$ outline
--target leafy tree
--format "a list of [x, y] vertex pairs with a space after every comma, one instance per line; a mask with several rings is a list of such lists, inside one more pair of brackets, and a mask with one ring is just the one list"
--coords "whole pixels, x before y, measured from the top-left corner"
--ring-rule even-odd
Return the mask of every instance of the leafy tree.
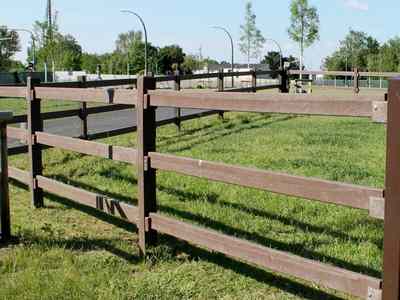
[[[112, 71], [113, 73], [126, 74], [128, 65], [129, 63], [129, 70], [130, 74], [141, 74], [144, 72], [145, 60], [145, 45], [142, 39], [143, 34], [139, 31], [130, 31], [126, 33], [121, 33], [115, 43], [116, 50], [105, 58], [105, 62], [106, 66], [105, 70]], [[158, 49], [150, 44], [148, 46], [149, 70], [153, 72], [157, 71]]]
[[253, 12], [252, 8], [252, 4], [249, 0], [246, 4], [245, 20], [245, 24], [241, 26], [241, 34], [239, 46], [241, 51], [247, 58], [248, 67], [250, 67], [250, 62], [251, 58], [258, 58], [260, 55], [262, 49], [265, 42], [265, 38], [263, 36], [261, 32], [256, 26], [256, 16]]
[[[50, 29], [47, 21], [42, 22], [36, 21], [34, 25], [34, 33], [37, 43], [37, 57], [36, 57], [38, 68], [43, 70], [45, 62], [50, 67], [52, 63], [57, 70], [81, 70], [82, 58], [82, 49], [74, 37], [68, 34], [64, 35], [60, 33], [55, 21]], [[29, 51], [29, 58], [32, 59], [32, 51]]]
[[181, 65], [184, 63], [186, 54], [184, 53], [182, 48], [180, 46], [176, 45], [171, 45], [161, 48], [159, 51], [158, 60], [158, 64], [160, 72], [164, 74], [178, 70], [181, 70]]
[[183, 63], [181, 67], [183, 72], [187, 74], [192, 74], [193, 72], [193, 71], [202, 69], [204, 65], [204, 61], [200, 60], [197, 55], [186, 55]]
[[400, 71], [400, 37], [396, 37], [389, 40], [381, 47], [380, 52], [377, 56], [379, 56], [379, 59], [377, 64], [380, 68], [375, 71], [398, 72]]
[[13, 55], [20, 50], [20, 45], [19, 36], [17, 32], [8, 30], [6, 27], [0, 27], [0, 71], [8, 71], [12, 68], [15, 63], [12, 59]]
[[317, 40], [319, 39], [319, 18], [316, 7], [309, 6], [308, 0], [292, 0], [290, 8], [291, 16], [291, 25], [288, 31], [289, 37], [294, 41], [298, 43], [300, 47], [300, 69], [303, 69], [304, 55], [304, 50], [313, 44]]
[[119, 34], [118, 38], [116, 42], [116, 51], [125, 54], [129, 54], [130, 49], [131, 49], [133, 44], [137, 43], [142, 41], [142, 32], [140, 31], [130, 31], [128, 32]]
[[[290, 70], [300, 70], [300, 64], [299, 59], [291, 55], [289, 57], [285, 57], [284, 56], [283, 61], [287, 66], [288, 64], [287, 69]], [[304, 71], [304, 64], [302, 67]]]
[[339, 71], [346, 70], [348, 71], [357, 68], [362, 71], [373, 70], [377, 70], [378, 65], [380, 64], [379, 60], [380, 46], [376, 39], [363, 32], [350, 29], [344, 40], [340, 41], [340, 47], [332, 55], [325, 58], [324, 65], [325, 69]]
[[274, 71], [278, 71], [280, 69], [280, 65], [281, 57], [280, 53], [275, 51], [271, 51], [267, 53], [267, 54], [261, 62], [261, 64], [265, 64], [269, 66], [270, 70]]
[[81, 63], [82, 61], [81, 69], [87, 72], [92, 74], [96, 73], [98, 64], [99, 65], [101, 65], [102, 61], [102, 56], [96, 54], [84, 53], [82, 55]]

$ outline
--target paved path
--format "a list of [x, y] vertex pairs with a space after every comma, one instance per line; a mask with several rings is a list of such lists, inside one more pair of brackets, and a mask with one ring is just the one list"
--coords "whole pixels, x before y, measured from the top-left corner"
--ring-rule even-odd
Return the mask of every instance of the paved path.
[[[88, 117], [88, 133], [91, 134], [99, 133], [122, 128], [136, 126], [136, 112], [132, 109], [128, 109], [126, 110], [116, 111], [90, 115]], [[49, 120], [44, 120], [44, 131], [50, 133], [66, 136], [80, 136], [80, 119], [77, 117], [68, 117], [68, 118]], [[158, 108], [156, 117], [158, 121], [174, 118], [175, 116], [175, 110], [172, 108]], [[198, 113], [204, 110], [192, 109], [182, 109], [182, 116]], [[8, 145], [11, 147], [19, 145], [17, 141], [11, 140]]]

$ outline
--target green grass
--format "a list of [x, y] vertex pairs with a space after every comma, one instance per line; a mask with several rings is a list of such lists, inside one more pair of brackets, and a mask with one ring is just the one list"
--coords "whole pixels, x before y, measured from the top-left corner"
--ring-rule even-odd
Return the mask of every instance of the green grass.
[[[136, 231], [133, 226], [54, 196], [46, 195], [46, 209], [32, 210], [29, 205], [29, 194], [19, 186], [13, 184], [11, 191], [13, 234], [18, 238], [13, 245], [0, 249], [0, 299], [338, 299], [346, 296], [294, 279], [275, 274], [189, 245], [169, 237], [162, 236], [158, 247], [152, 248], [146, 261], [139, 257]], [[382, 261], [383, 222], [368, 217], [368, 212], [294, 198], [159, 171], [157, 196], [161, 213], [182, 220], [259, 243], [263, 245], [380, 278]], [[209, 160], [377, 187], [383, 187], [385, 162], [385, 127], [363, 119], [229, 113], [224, 121], [211, 117], [185, 122], [180, 133], [172, 124], [158, 129], [157, 147], [160, 152]], [[60, 150], [53, 149], [44, 151], [45, 175], [61, 181], [131, 203], [137, 203], [136, 173], [133, 166]], [[103, 140], [110, 144], [134, 147], [136, 142], [134, 133]], [[25, 155], [10, 158], [10, 165], [26, 168]]]

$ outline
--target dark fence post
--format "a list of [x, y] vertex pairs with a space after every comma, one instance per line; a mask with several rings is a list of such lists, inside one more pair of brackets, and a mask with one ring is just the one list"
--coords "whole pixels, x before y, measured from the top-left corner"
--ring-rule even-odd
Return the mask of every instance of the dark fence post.
[[355, 68], [354, 71], [354, 93], [358, 94], [360, 91], [360, 76], [358, 68]]
[[[87, 115], [88, 117], [87, 110], [87, 103], [85, 102], [80, 102], [80, 106], [79, 117], [81, 122], [80, 137], [82, 139], [88, 140], [88, 128]], [[78, 79], [81, 88], [85, 88], [88, 86], [86, 85], [87, 77], [85, 76], [79, 76]]]
[[[224, 90], [224, 69], [220, 68], [218, 72], [217, 85], [218, 92], [223, 92]], [[219, 111], [221, 112], [218, 112], [220, 118], [224, 119], [224, 111]]]
[[400, 136], [398, 133], [400, 126], [400, 79], [392, 79], [389, 86], [387, 132], [387, 150], [385, 200], [384, 237], [384, 255], [383, 272], [384, 276], [383, 285], [383, 300], [396, 299], [400, 299], [400, 206], [400, 187], [399, 183], [400, 175]]
[[11, 114], [0, 113], [0, 173], [1, 171], [0, 178], [0, 242], [7, 242], [11, 237], [10, 207], [9, 201], [8, 178], [8, 158], [7, 135], [6, 131], [7, 125], [7, 120], [11, 118]]
[[[175, 72], [174, 81], [174, 90], [176, 91], [180, 91], [181, 89], [181, 83], [180, 74], [179, 70]], [[179, 130], [181, 130], [181, 108], [175, 108], [175, 123]]]
[[251, 70], [251, 74], [252, 78], [251, 82], [252, 88], [252, 92], [256, 93], [257, 91], [257, 73], [255, 68]]
[[139, 246], [142, 254], [146, 255], [146, 246], [156, 244], [157, 240], [157, 232], [148, 228], [149, 213], [157, 211], [156, 194], [156, 170], [150, 167], [148, 153], [156, 150], [156, 108], [149, 105], [147, 94], [148, 90], [152, 90], [156, 89], [156, 80], [152, 77], [140, 77], [138, 80], [137, 118], [137, 130], [138, 134], [137, 139], [138, 175], [138, 191], [139, 213], [138, 227], [139, 229]]
[[288, 93], [289, 91], [289, 81], [288, 70], [282, 70], [279, 72], [280, 80], [280, 86], [279, 91], [282, 93]]
[[39, 131], [43, 131], [43, 121], [41, 118], [41, 100], [36, 98], [35, 89], [36, 84], [40, 83], [40, 81], [29, 77], [27, 79], [27, 106], [28, 128], [28, 136], [27, 140], [29, 157], [30, 173], [30, 179], [29, 186], [31, 194], [31, 199], [32, 203], [35, 208], [40, 208], [44, 206], [43, 195], [43, 190], [37, 186], [36, 176], [42, 175], [42, 149], [41, 145], [37, 144], [35, 140], [35, 132]]

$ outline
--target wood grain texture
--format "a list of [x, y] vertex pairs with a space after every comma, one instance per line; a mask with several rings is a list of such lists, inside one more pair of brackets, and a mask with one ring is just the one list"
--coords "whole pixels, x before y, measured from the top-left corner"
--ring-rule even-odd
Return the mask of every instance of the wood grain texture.
[[58, 147], [63, 149], [72, 151], [88, 155], [91, 155], [113, 160], [135, 164], [137, 160], [137, 152], [135, 149], [104, 144], [91, 141], [82, 140], [77, 138], [66, 137], [42, 132], [36, 132], [36, 141], [41, 144], [53, 147]]
[[370, 208], [370, 197], [383, 197], [383, 190], [374, 188], [318, 179], [290, 175], [282, 173], [268, 171], [200, 160], [152, 152], [149, 154], [151, 159], [151, 167], [161, 170], [177, 172], [182, 174], [248, 187], [260, 189], [276, 193], [329, 203], [367, 210]]
[[95, 208], [108, 214], [114, 216], [124, 219], [132, 223], [136, 224], [138, 219], [138, 211], [137, 207], [109, 198], [105, 196], [83, 190], [42, 176], [38, 176], [37, 179], [39, 187], [50, 193], [73, 201], [83, 205]]
[[313, 282], [318, 285], [337, 290], [359, 297], [366, 299], [368, 298], [368, 293], [370, 289], [380, 290], [382, 280], [349, 271], [284, 252], [272, 249], [243, 240], [222, 234], [215, 231], [188, 224], [159, 214], [151, 213], [151, 226], [158, 231], [206, 248], [249, 263], [264, 267], [272, 271], [292, 276]]
[[136, 105], [135, 101], [137, 94], [137, 92], [133, 90], [115, 89], [101, 89], [79, 88], [58, 88], [40, 87], [36, 87], [36, 96], [42, 99], [53, 100], [78, 101], [76, 102], [92, 102], [112, 104], [123, 104]]
[[152, 106], [176, 107], [206, 109], [230, 111], [256, 112], [275, 113], [311, 115], [345, 116], [364, 117], [372, 117], [372, 102], [377, 101], [378, 97], [349, 96], [349, 100], [338, 100], [333, 96], [302, 95], [286, 94], [260, 94], [222, 93], [183, 93], [168, 91], [150, 91], [150, 102]]

